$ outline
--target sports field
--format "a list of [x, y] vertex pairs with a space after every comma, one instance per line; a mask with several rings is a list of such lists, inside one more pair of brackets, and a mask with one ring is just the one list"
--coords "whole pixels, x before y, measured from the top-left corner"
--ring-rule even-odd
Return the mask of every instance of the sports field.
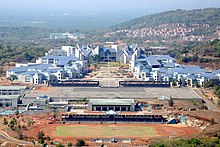
[[60, 137], [122, 137], [120, 136], [127, 137], [153, 137], [157, 136], [154, 128], [150, 126], [126, 126], [108, 125], [99, 125], [95, 126], [83, 125], [76, 126], [78, 125], [73, 125], [71, 126], [58, 126], [56, 127], [55, 136]]

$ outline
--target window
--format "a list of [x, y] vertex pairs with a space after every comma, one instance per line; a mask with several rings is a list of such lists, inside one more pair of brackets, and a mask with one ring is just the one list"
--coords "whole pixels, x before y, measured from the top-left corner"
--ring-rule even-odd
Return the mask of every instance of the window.
[[25, 82], [30, 82], [30, 78], [25, 78]]

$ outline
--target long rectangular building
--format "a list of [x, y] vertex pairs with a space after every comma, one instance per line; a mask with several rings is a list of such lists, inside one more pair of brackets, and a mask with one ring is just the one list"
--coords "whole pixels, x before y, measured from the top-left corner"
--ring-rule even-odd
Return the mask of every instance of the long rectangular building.
[[111, 111], [109, 110], [118, 111], [134, 111], [135, 109], [135, 103], [133, 99], [90, 99], [88, 105], [88, 106], [89, 111]]
[[14, 108], [17, 107], [18, 102], [19, 98], [23, 96], [25, 91], [28, 88], [25, 86], [0, 86], [0, 108], [10, 107]]
[[61, 119], [63, 123], [79, 123], [88, 122], [93, 123], [91, 122], [100, 123], [113, 123], [111, 122], [118, 123], [163, 123], [167, 122], [167, 121], [163, 116], [159, 114], [151, 115], [152, 114], [144, 115], [131, 115], [133, 114], [128, 115], [118, 114], [114, 115], [102, 114], [62, 114]]

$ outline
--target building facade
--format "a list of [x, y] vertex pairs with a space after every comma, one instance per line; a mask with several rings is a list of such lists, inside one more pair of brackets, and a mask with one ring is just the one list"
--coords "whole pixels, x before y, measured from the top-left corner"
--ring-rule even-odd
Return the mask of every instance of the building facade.
[[111, 111], [109, 110], [118, 111], [135, 111], [135, 104], [134, 100], [130, 99], [90, 99], [88, 105], [88, 106], [89, 111]]
[[26, 86], [0, 86], [0, 108], [4, 108], [8, 107], [12, 108], [16, 108], [19, 100], [20, 100], [20, 97], [23, 97], [24, 93], [27, 88]]

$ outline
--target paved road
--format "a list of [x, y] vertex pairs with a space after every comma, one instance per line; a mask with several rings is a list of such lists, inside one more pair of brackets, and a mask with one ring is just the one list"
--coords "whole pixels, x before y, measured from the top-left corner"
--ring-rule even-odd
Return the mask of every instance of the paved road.
[[215, 111], [219, 111], [217, 107], [216, 108], [215, 104], [213, 104], [211, 100], [210, 100], [202, 93], [201, 89], [197, 88], [198, 89], [192, 89], [196, 95], [197, 95], [203, 99], [206, 103], [207, 106], [209, 110]]
[[2, 131], [0, 131], [0, 140], [10, 143], [16, 144], [19, 145], [24, 145], [22, 146], [29, 145], [29, 146], [34, 144], [32, 144], [32, 143], [21, 140], [18, 140], [12, 137], [11, 137], [6, 133]]

